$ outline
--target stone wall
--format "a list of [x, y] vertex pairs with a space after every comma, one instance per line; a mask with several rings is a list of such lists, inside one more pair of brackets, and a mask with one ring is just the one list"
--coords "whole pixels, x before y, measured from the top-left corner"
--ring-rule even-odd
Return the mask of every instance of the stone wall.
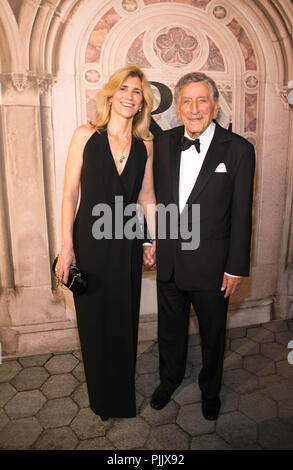
[[[1, 86], [0, 147], [1, 151], [0, 224], [0, 339], [4, 356], [17, 356], [74, 349], [78, 343], [72, 295], [55, 286], [49, 267], [60, 246], [60, 214], [65, 161], [70, 138], [76, 126], [95, 117], [95, 93], [118, 67], [135, 63], [142, 68], [152, 83], [155, 99], [154, 119], [164, 130], [177, 124], [173, 106], [166, 100], [180, 76], [190, 71], [200, 70], [212, 76], [219, 86], [221, 110], [218, 117], [220, 123], [249, 139], [255, 145], [257, 161], [254, 208], [252, 263], [251, 276], [231, 301], [229, 323], [230, 327], [264, 322], [272, 319], [293, 317], [293, 289], [292, 285], [293, 257], [292, 200], [293, 193], [292, 112], [287, 102], [287, 82], [293, 79], [292, 50], [292, 5], [290, 0], [269, 1], [163, 0], [9, 0], [2, 0], [0, 7], [0, 76]], [[156, 296], [154, 275], [146, 272], [143, 279], [140, 330], [140, 338], [153, 339], [156, 335]]]

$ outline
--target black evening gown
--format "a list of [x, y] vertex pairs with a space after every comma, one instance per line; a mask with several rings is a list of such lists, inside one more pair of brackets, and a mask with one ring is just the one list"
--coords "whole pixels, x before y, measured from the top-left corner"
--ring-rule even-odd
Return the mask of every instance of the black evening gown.
[[[88, 277], [88, 291], [80, 296], [74, 296], [78, 329], [91, 409], [97, 414], [113, 417], [132, 417], [136, 416], [135, 375], [142, 264], [142, 240], [138, 237], [131, 239], [123, 237], [95, 239], [92, 232], [93, 224], [100, 218], [92, 215], [94, 205], [103, 203], [112, 208], [113, 231], [115, 236], [115, 210], [119, 212], [117, 219], [121, 216], [126, 204], [136, 204], [142, 183], [147, 157], [146, 149], [143, 142], [133, 137], [129, 157], [120, 176], [118, 172], [111, 151], [106, 130], [100, 132], [95, 132], [85, 145], [81, 175], [81, 200], [74, 224], [73, 239], [77, 265]], [[115, 208], [115, 195], [123, 204]], [[133, 216], [124, 217], [124, 222], [134, 220]]]

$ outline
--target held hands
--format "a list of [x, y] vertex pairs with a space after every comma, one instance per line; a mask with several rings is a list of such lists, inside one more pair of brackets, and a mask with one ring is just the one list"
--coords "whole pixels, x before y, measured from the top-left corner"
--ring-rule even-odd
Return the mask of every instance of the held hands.
[[235, 293], [238, 289], [241, 283], [243, 282], [244, 278], [242, 277], [235, 277], [224, 274], [221, 290], [222, 291], [226, 290], [224, 297], [225, 298], [229, 297], [230, 295]]
[[74, 254], [73, 249], [61, 249], [61, 250], [58, 256], [58, 261], [56, 265], [55, 270], [56, 275], [60, 281], [66, 284], [68, 280], [69, 269], [70, 265], [76, 265], [76, 259]]
[[145, 245], [143, 248], [143, 265], [151, 268], [155, 268], [156, 266], [156, 242], [154, 241], [153, 240], [152, 245]]

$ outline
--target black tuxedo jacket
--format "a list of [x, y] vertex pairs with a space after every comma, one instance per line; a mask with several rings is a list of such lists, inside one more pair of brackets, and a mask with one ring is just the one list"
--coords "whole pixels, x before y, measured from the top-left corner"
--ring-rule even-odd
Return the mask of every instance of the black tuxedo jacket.
[[[224, 272], [234, 275], [245, 276], [249, 274], [253, 181], [255, 165], [255, 157], [253, 145], [239, 135], [228, 131], [216, 124], [215, 133], [196, 181], [187, 201], [187, 208], [189, 216], [188, 227], [192, 232], [192, 224], [199, 222], [191, 219], [192, 204], [200, 204], [200, 243], [197, 249], [191, 250], [184, 250], [180, 236], [180, 220], [178, 224], [179, 238], [174, 240], [170, 236], [170, 230], [166, 230], [166, 237], [157, 240], [157, 278], [162, 281], [168, 281], [174, 273], [176, 283], [179, 288], [186, 290], [212, 290], [221, 288]], [[179, 186], [180, 158], [181, 154], [180, 145], [181, 138], [184, 132], [184, 127], [180, 126], [156, 136], [154, 144], [155, 151], [154, 162], [154, 176], [157, 204], [174, 204], [179, 205]], [[215, 171], [221, 162], [226, 166], [226, 172]]]

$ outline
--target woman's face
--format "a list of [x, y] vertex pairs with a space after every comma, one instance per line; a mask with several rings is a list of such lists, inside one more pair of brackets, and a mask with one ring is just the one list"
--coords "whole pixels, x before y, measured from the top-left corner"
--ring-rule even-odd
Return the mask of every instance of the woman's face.
[[118, 114], [126, 118], [133, 118], [142, 106], [143, 101], [142, 84], [140, 78], [136, 77], [129, 77], [123, 82], [121, 86], [113, 95], [110, 101], [112, 103], [111, 112]]

